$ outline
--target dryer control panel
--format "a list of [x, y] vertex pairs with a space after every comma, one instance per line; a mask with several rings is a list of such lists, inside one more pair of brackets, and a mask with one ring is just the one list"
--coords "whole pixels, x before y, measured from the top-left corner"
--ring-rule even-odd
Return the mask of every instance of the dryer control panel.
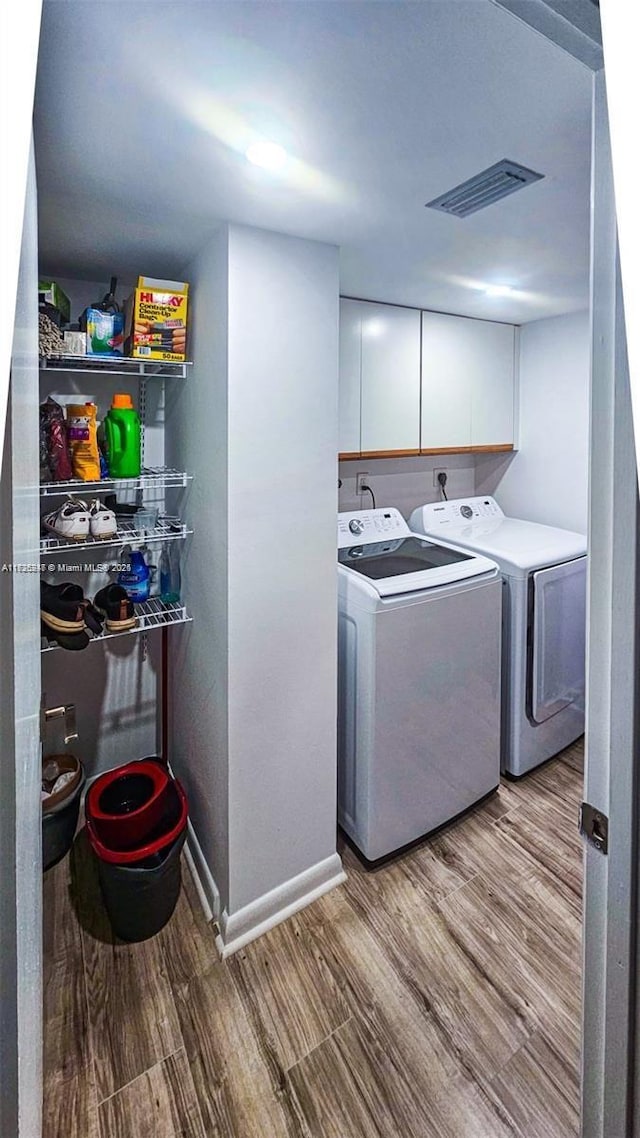
[[430, 503], [426, 504], [420, 508], [424, 529], [429, 532], [442, 528], [458, 527], [462, 524], [471, 524], [479, 522], [496, 521], [504, 518], [504, 513], [492, 496], [476, 496], [463, 499], [450, 500], [446, 502]]
[[403, 538], [411, 534], [408, 525], [398, 510], [394, 508], [376, 509], [339, 513], [338, 518], [338, 548], [343, 548], [355, 544], [367, 544], [382, 540]]

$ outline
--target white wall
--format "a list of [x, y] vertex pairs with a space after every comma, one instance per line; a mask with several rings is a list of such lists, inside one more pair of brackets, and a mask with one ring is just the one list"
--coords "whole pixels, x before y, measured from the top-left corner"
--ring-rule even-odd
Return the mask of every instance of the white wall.
[[[230, 905], [237, 909], [336, 852], [336, 594], [335, 547], [338, 416], [338, 251], [336, 247], [234, 226], [229, 233], [229, 723], [232, 764], [230, 770]], [[261, 856], [248, 857], [248, 839]]]
[[476, 494], [493, 494], [506, 514], [587, 533], [590, 364], [590, 336], [589, 313], [585, 311], [522, 325], [520, 336], [519, 448], [516, 454], [504, 456], [478, 456], [476, 460]]
[[242, 910], [262, 905], [269, 894], [271, 909], [295, 901], [295, 880], [307, 877], [320, 885], [326, 862], [327, 881], [341, 871], [336, 849], [336, 614], [335, 521], [337, 498], [338, 252], [335, 247], [235, 225], [222, 229], [187, 271], [193, 290], [192, 327], [194, 367], [185, 390], [166, 406], [171, 461], [183, 461], [195, 474], [189, 509], [196, 531], [185, 561], [185, 594], [194, 614], [194, 625], [172, 639], [173, 707], [173, 761], [191, 793], [194, 825], [206, 860], [221, 893], [223, 933]]
[[356, 494], [356, 474], [366, 472], [378, 506], [394, 506], [408, 519], [413, 509], [425, 503], [442, 500], [439, 487], [434, 485], [434, 470], [445, 470], [447, 474], [446, 492], [450, 498], [473, 495], [475, 491], [475, 473], [474, 456], [466, 454], [423, 457], [348, 460], [340, 463], [339, 474], [342, 484], [339, 493], [339, 507], [341, 511], [355, 510], [372, 507], [371, 495], [367, 494], [360, 496]]
[[191, 819], [202, 848], [203, 857], [222, 898], [228, 898], [228, 791], [229, 745], [228, 722], [228, 466], [227, 407], [228, 295], [228, 232], [221, 228], [183, 274], [190, 284], [189, 351], [194, 363], [186, 383], [173, 385], [167, 392], [167, 462], [195, 475], [187, 496], [185, 518], [195, 532], [185, 547], [182, 568], [183, 595], [194, 623], [169, 631], [169, 759], [187, 789]]

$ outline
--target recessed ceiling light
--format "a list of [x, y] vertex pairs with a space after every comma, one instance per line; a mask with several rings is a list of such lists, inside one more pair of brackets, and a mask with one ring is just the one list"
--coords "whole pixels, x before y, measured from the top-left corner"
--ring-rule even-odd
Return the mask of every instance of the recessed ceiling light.
[[277, 143], [266, 140], [258, 140], [250, 145], [245, 152], [246, 158], [253, 164], [270, 171], [275, 172], [283, 168], [288, 159], [287, 151]]
[[487, 296], [494, 297], [504, 297], [512, 295], [514, 291], [511, 286], [496, 284], [491, 285], [484, 286], [484, 291]]

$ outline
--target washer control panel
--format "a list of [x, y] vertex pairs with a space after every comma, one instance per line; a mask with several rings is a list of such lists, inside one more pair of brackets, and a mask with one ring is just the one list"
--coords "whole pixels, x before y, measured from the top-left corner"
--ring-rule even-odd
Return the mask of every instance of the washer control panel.
[[338, 549], [353, 545], [354, 537], [357, 537], [362, 544], [372, 543], [380, 540], [402, 538], [408, 536], [410, 532], [408, 525], [398, 510], [394, 508], [376, 509], [339, 513], [338, 518]]

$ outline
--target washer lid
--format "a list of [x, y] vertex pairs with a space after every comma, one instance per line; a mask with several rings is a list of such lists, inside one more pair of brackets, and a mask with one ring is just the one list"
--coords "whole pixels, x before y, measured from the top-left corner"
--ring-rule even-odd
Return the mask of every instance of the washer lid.
[[495, 563], [471, 553], [409, 534], [410, 536], [340, 547], [338, 551], [338, 563], [344, 569], [363, 578], [381, 597], [425, 590], [460, 581], [482, 574], [496, 571]]
[[[504, 571], [514, 576], [522, 576], [534, 569], [579, 558], [587, 554], [586, 536], [575, 532], [531, 522], [505, 517], [496, 505], [496, 512], [488, 506], [495, 500], [484, 498], [471, 498], [420, 507], [411, 514], [410, 526], [415, 531], [446, 539], [462, 547], [476, 551], [496, 560]], [[466, 504], [472, 512], [471, 518], [465, 520], [461, 508]], [[476, 504], [486, 504], [486, 513], [477, 512]]]

